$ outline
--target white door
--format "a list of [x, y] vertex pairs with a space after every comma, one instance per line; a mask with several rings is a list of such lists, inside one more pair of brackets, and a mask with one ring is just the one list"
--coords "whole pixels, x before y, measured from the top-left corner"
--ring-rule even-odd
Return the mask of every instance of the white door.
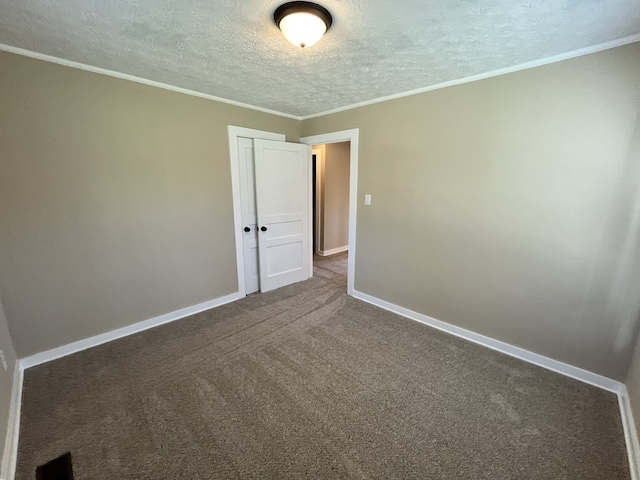
[[256, 197], [258, 228], [260, 290], [264, 292], [310, 278], [312, 271], [310, 220], [311, 212], [310, 186], [311, 176], [310, 166], [311, 158], [311, 147], [307, 145], [274, 141], [254, 139], [254, 148]]
[[239, 167], [240, 181], [241, 211], [243, 235], [243, 246], [245, 281], [245, 293], [248, 294], [259, 291], [257, 221], [256, 208], [254, 164], [253, 139], [248, 138], [238, 137], [238, 144]]

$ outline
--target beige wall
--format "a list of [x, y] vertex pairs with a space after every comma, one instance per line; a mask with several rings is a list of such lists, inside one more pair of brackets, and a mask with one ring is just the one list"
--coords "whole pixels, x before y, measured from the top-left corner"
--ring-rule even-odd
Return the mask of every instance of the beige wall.
[[[638, 194], [639, 165], [640, 43], [533, 69], [300, 122], [0, 52], [0, 272], [0, 286], [17, 353], [25, 356], [228, 294], [237, 290], [227, 136], [227, 124], [281, 132], [294, 141], [303, 136], [360, 127], [359, 213], [357, 227], [356, 289], [425, 314], [614, 378], [625, 379], [638, 323]], [[363, 208], [363, 193], [373, 194], [373, 206]]]
[[320, 239], [320, 251], [328, 251], [349, 245], [348, 244], [349, 208], [350, 142], [339, 142], [341, 143], [327, 144], [324, 149], [321, 186], [322, 190], [321, 200], [322, 206], [322, 229]]
[[[303, 121], [302, 136], [306, 136], [353, 128], [360, 128], [357, 231], [355, 289], [475, 332], [620, 380], [625, 380], [638, 322], [638, 216], [640, 112], [640, 43], [630, 45], [541, 67]], [[373, 194], [373, 206], [363, 207], [364, 192]]]
[[[0, 348], [3, 352], [8, 368], [6, 373], [0, 364], [0, 462], [3, 462], [3, 455], [5, 447], [5, 443], [8, 427], [10, 408], [15, 369], [16, 357], [3, 308], [0, 302]], [[0, 475], [4, 471], [5, 465], [0, 464]]]
[[314, 228], [313, 232], [314, 238], [313, 242], [314, 254], [318, 254], [322, 249], [322, 244], [324, 225], [323, 223], [324, 219], [322, 213], [322, 180], [324, 176], [324, 158], [326, 145], [316, 145], [312, 147], [312, 152], [316, 157], [315, 201], [316, 203], [314, 209]]
[[227, 124], [285, 133], [289, 141], [298, 141], [301, 122], [6, 53], [0, 53], [0, 272], [0, 287], [16, 350], [20, 358], [232, 293], [237, 290], [232, 202]]

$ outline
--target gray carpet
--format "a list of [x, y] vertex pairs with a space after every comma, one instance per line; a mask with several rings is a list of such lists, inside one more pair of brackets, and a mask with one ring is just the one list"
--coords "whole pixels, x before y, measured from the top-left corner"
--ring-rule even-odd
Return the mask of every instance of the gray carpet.
[[70, 450], [77, 479], [381, 478], [463, 479], [629, 479], [629, 474], [620, 417], [615, 395], [464, 341], [346, 296], [345, 254], [318, 259], [313, 279], [265, 294], [254, 294], [240, 301], [27, 370], [25, 377], [17, 479], [33, 479], [36, 466]]

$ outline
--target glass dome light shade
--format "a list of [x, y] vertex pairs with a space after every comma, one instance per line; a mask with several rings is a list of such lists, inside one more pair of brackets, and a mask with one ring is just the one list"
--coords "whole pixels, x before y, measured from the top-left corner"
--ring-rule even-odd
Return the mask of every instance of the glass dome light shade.
[[283, 18], [279, 25], [280, 29], [289, 42], [296, 46], [304, 48], [312, 46], [319, 41], [326, 32], [327, 28], [323, 20], [316, 16], [310, 13], [293, 13]]

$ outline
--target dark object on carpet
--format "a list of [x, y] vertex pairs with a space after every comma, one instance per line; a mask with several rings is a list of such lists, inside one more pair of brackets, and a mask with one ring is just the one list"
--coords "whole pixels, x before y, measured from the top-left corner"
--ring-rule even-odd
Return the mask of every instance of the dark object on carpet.
[[629, 480], [629, 470], [617, 395], [474, 344], [391, 313], [346, 295], [346, 254], [316, 259], [313, 279], [262, 294], [256, 294], [211, 310], [29, 369], [25, 373], [19, 443], [17, 480], [33, 480], [34, 467], [64, 451], [72, 451], [77, 480], [168, 480], [344, 478], [484, 480]]
[[36, 468], [36, 480], [74, 480], [72, 465], [71, 453], [67, 452], [59, 457], [46, 463]]

